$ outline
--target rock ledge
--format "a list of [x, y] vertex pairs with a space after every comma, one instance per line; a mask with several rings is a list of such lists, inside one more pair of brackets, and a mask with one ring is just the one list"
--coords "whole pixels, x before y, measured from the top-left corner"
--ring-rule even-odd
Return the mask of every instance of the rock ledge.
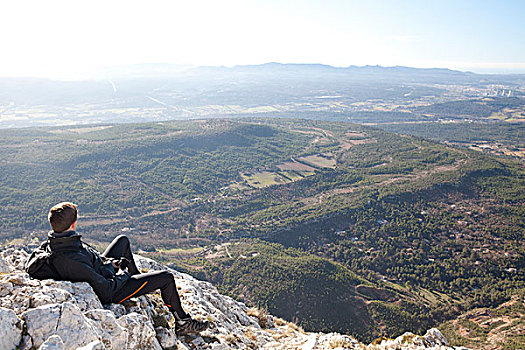
[[175, 275], [184, 308], [196, 318], [209, 320], [212, 326], [200, 336], [177, 337], [173, 329], [174, 319], [162, 303], [159, 295], [144, 296], [132, 300], [123, 305], [102, 305], [88, 284], [49, 280], [41, 281], [31, 279], [22, 269], [28, 254], [21, 250], [7, 249], [0, 252], [0, 349], [43, 350], [75, 349], [79, 350], [112, 349], [208, 349], [224, 350], [229, 349], [300, 349], [304, 350], [345, 349], [452, 349], [438, 329], [431, 329], [423, 337], [407, 333], [393, 340], [387, 340], [375, 345], [364, 345], [348, 335], [305, 332], [295, 325], [269, 315], [251, 310], [245, 305], [219, 293], [211, 284], [167, 268], [150, 259], [135, 256], [140, 269], [152, 270], [167, 269]]

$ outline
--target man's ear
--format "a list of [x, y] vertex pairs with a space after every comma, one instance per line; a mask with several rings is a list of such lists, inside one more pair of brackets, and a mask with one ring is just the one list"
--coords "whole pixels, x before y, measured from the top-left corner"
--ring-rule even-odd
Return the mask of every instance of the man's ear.
[[68, 230], [75, 230], [76, 226], [77, 220], [75, 220]]

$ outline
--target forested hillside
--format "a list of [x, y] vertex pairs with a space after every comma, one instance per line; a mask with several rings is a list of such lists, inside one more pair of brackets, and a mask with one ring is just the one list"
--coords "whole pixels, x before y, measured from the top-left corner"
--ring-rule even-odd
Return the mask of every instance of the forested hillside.
[[308, 329], [345, 331], [367, 341], [382, 335], [396, 336], [407, 330], [422, 331], [471, 308], [495, 306], [524, 292], [524, 233], [525, 171], [522, 163], [412, 136], [397, 135], [355, 124], [285, 119], [218, 119], [159, 123], [0, 130], [0, 237], [5, 244], [25, 244], [45, 238], [47, 209], [56, 202], [69, 199], [80, 206], [79, 228], [87, 240], [101, 247], [119, 233], [127, 233], [138, 248], [157, 259], [214, 282], [223, 291], [289, 319], [295, 319]]

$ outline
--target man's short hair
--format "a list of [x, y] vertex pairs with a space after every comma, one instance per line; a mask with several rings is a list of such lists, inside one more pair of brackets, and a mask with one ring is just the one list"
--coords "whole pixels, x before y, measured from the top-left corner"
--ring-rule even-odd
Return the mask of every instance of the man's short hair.
[[75, 204], [68, 202], [61, 202], [51, 208], [48, 215], [48, 219], [54, 232], [59, 233], [63, 232], [69, 228], [77, 219], [77, 207]]

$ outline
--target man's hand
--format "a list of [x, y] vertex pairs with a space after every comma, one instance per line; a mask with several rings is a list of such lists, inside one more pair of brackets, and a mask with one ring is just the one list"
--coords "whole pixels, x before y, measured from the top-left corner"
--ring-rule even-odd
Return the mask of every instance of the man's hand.
[[112, 263], [113, 267], [117, 269], [125, 270], [128, 266], [130, 262], [131, 261], [124, 257], [121, 257], [121, 258], [117, 260], [113, 260]]

